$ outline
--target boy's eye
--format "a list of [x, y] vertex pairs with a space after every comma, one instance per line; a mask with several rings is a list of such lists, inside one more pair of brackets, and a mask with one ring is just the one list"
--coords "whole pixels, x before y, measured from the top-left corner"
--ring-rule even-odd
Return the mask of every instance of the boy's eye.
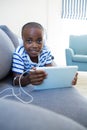
[[42, 42], [42, 39], [38, 39], [37, 42], [39, 44], [43, 43]]
[[31, 41], [33, 40], [29, 39], [25, 41], [30, 44], [33, 42]]

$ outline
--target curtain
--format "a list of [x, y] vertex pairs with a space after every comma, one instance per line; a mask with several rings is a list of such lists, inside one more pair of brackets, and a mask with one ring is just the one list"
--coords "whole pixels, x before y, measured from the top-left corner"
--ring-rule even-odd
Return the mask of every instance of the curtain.
[[87, 0], [62, 0], [62, 7], [61, 18], [72, 19], [80, 19], [87, 20]]

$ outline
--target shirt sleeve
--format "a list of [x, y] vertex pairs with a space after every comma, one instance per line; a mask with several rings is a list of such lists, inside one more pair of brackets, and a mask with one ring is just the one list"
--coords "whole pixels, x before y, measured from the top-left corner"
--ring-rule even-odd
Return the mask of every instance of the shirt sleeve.
[[23, 61], [21, 57], [18, 53], [14, 52], [13, 54], [12, 67], [12, 71], [16, 73], [22, 74], [24, 71], [24, 65]]
[[44, 50], [46, 54], [46, 64], [51, 64], [53, 59], [52, 57], [53, 57], [49, 48], [45, 45], [44, 48]]

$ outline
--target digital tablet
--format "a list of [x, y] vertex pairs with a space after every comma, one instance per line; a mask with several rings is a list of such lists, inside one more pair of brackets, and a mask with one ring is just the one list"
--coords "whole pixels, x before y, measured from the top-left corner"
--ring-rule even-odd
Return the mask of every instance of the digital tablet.
[[47, 75], [46, 79], [44, 79], [43, 83], [39, 85], [36, 85], [34, 86], [34, 90], [41, 90], [48, 89], [61, 88], [68, 87], [72, 87], [72, 80], [73, 80], [76, 73], [78, 69], [78, 67], [76, 66], [65, 66], [61, 67], [40, 67], [37, 69], [44, 69], [48, 75]]

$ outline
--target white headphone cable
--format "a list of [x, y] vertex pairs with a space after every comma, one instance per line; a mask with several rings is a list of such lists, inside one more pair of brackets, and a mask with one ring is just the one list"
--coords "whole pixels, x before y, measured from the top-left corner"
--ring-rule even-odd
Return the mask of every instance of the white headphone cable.
[[[33, 100], [33, 96], [31, 95], [22, 88], [21, 83], [21, 79], [24, 74], [24, 73], [28, 72], [26, 71], [20, 75], [19, 80], [19, 93], [17, 95], [14, 91], [14, 88], [12, 87], [11, 89], [10, 87], [5, 89], [0, 92], [0, 95], [7, 91], [7, 90], [11, 90], [12, 92], [12, 94], [8, 94], [0, 97], [0, 99], [3, 99], [11, 96], [15, 96], [19, 101], [25, 104], [28, 104], [32, 102]], [[25, 101], [19, 97], [17, 96], [20, 95], [21, 95], [21, 91], [29, 97], [32, 98], [28, 101]], [[17, 77], [15, 77], [15, 78], [13, 81], [13, 87], [14, 85], [15, 87], [14, 81]], [[33, 86], [34, 85], [29, 85], [29, 88], [31, 86], [33, 88]], [[32, 89], [32, 90], [33, 90], [33, 89]]]

